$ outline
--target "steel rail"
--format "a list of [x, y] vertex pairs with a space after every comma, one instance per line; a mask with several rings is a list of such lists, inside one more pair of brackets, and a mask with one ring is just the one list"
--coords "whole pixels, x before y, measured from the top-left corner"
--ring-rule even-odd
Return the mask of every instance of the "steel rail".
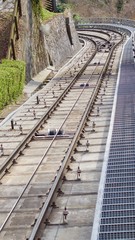
[[[111, 39], [111, 37], [108, 33], [109, 40], [102, 38], [104, 37], [93, 35], [95, 34], [89, 34], [91, 33], [87, 34], [87, 36], [98, 38], [105, 41], [106, 42], [110, 41]], [[84, 33], [77, 33], [81, 36], [86, 36], [86, 34]], [[82, 28], [81, 31], [83, 31]], [[89, 30], [84, 30], [87, 31]], [[79, 31], [80, 31], [80, 30], [79, 29]], [[107, 35], [107, 34], [106, 33], [106, 35]]]
[[[113, 32], [117, 34], [119, 34], [121, 33], [116, 30], [113, 30], [117, 28], [114, 26], [110, 26], [114, 28], [110, 30], [109, 31], [110, 27], [109, 29], [107, 27], [109, 26], [104, 26], [104, 29], [102, 25], [102, 27], [102, 30], [99, 29], [101, 29], [101, 28], [97, 29], [96, 30], [97, 26], [100, 26], [101, 27], [100, 25], [95, 25], [94, 28], [90, 29], [92, 28], [86, 28], [86, 26], [92, 27], [90, 26], [94, 27], [93, 26], [89, 24], [90, 25], [85, 25], [85, 29], [83, 25], [78, 25], [76, 29], [80, 31], [88, 31], [92, 32], [90, 31], [94, 32], [92, 31], [103, 33], [110, 36], [110, 35], [111, 34], [107, 33], [102, 32], [102, 31], [103, 30]], [[79, 28], [80, 27], [82, 28]]]
[[65, 118], [63, 122], [60, 127], [59, 127], [57, 132], [54, 136], [52, 140], [46, 150], [38, 164], [35, 169], [28, 181], [27, 184], [26, 184], [18, 198], [11, 209], [5, 220], [1, 226], [0, 228], [0, 232], [2, 231], [5, 225], [9, 219], [13, 212], [15, 208], [21, 199], [22, 197], [29, 185], [36, 173], [43, 161], [50, 149], [58, 135], [59, 130], [62, 128], [66, 121], [68, 117], [72, 111], [78, 100], [82, 94], [85, 89], [85, 86], [84, 86], [80, 94], [73, 105], [68, 113]]
[[80, 135], [89, 115], [92, 110], [93, 105], [95, 101], [101, 85], [102, 81], [103, 78], [106, 72], [111, 59], [113, 53], [115, 49], [123, 40], [123, 35], [121, 39], [121, 40], [113, 46], [107, 58], [104, 68], [103, 68], [100, 76], [96, 87], [93, 91], [93, 93], [90, 99], [85, 112], [83, 116], [77, 131], [70, 146], [66, 156], [61, 167], [48, 195], [48, 197], [45, 202], [39, 215], [34, 226], [30, 236], [29, 239], [30, 240], [34, 240], [37, 236], [39, 230], [41, 226], [43, 219], [44, 219], [51, 202], [52, 202], [53, 199], [57, 189], [63, 176], [65, 169], [68, 163], [69, 162], [73, 152], [80, 137]]
[[[87, 36], [92, 37], [96, 37], [94, 38], [100, 39], [106, 42], [111, 41], [109, 40], [111, 39], [107, 40], [100, 36], [97, 36], [93, 34], [87, 34]], [[79, 36], [86, 36], [86, 34], [84, 33], [79, 33]]]
[[[34, 171], [29, 179], [27, 183], [23, 189], [21, 193], [16, 201], [12, 207], [6, 218], [0, 228], [0, 232], [2, 231], [7, 222], [11, 216], [14, 210], [22, 197], [27, 188], [35, 175], [35, 174], [39, 168], [46, 155], [50, 149], [52, 145], [58, 134], [58, 133], [57, 131], [57, 134], [56, 134], [47, 148], [47, 149], [39, 162]], [[62, 127], [70, 114], [76, 104], [76, 103], [78, 100], [78, 99], [82, 93], [85, 89], [85, 87], [84, 87], [81, 92], [81, 93], [71, 108], [71, 109], [65, 118], [63, 123], [61, 125], [59, 129], [57, 130], [59, 131]]]
[[[107, 32], [103, 32], [107, 30], [105, 29], [103, 29], [103, 31], [99, 29], [90, 29], [92, 28], [88, 29], [91, 33], [91, 31], [94, 32], [92, 31], [97, 32], [110, 36], [111, 35]], [[85, 27], [84, 31], [87, 30]], [[83, 29], [82, 30], [83, 32]]]
[[78, 24], [76, 27], [77, 30], [79, 30], [83, 29], [85, 31], [86, 28], [86, 31], [90, 29], [101, 29], [109, 31], [113, 31], [115, 33], [120, 33], [119, 30], [126, 32], [128, 36], [129, 34], [129, 36], [131, 35], [131, 31], [125, 27], [126, 28], [119, 26], [107, 25], [104, 23], [99, 23], [101, 24], [97, 23], [93, 24], [95, 23], [88, 23], [88, 22], [85, 24]]
[[[21, 194], [12, 208], [6, 219], [1, 227], [0, 231], [2, 231], [2, 230], [9, 218], [15, 208], [17, 204], [21, 198], [24, 192], [29, 184], [35, 173], [41, 164], [46, 153], [45, 151], [45, 153], [41, 160], [37, 166], [35, 170], [29, 180], [27, 184], [23, 190]], [[53, 140], [47, 150], [47, 153], [49, 151], [51, 144], [52, 146], [53, 141], [55, 141]], [[55, 139], [57, 137], [53, 138]], [[69, 111], [69, 113], [68, 116], [70, 113]]]
[[[29, 180], [25, 186], [17, 200], [13, 206], [5, 220], [2, 225], [0, 229], [0, 231], [2, 231], [5, 225], [13, 212], [18, 203], [23, 195], [25, 191], [29, 185], [29, 184], [33, 178], [33, 177], [38, 169], [47, 153], [52, 145], [54, 141], [57, 136], [57, 134], [56, 134], [53, 139], [52, 142], [51, 142], [43, 156], [37, 166]], [[61, 129], [67, 118], [70, 114], [70, 113], [74, 107], [76, 103], [78, 100], [79, 99], [77, 99], [73, 106], [72, 107], [70, 111], [66, 117], [64, 121], [59, 129]], [[80, 96], [84, 90], [85, 88], [85, 86], [82, 90], [82, 91], [78, 98], [81, 98], [80, 97]]]
[[97, 51], [97, 47], [96, 43], [92, 40], [90, 40], [94, 43], [95, 47], [95, 51], [94, 52], [89, 59], [84, 65], [81, 69], [73, 79], [69, 85], [64, 89], [63, 93], [59, 96], [55, 102], [42, 117], [30, 131], [27, 135], [23, 140], [13, 152], [2, 165], [0, 168], [0, 171], [1, 179], [5, 173], [4, 171], [12, 165], [14, 161], [19, 156], [20, 152], [24, 150], [24, 149], [31, 140], [35, 133], [42, 125], [48, 118], [48, 117], [54, 110], [58, 105], [59, 103], [65, 96], [66, 95], [77, 80], [79, 77], [83, 72], [95, 55]]
[[[51, 142], [47, 148], [47, 149], [39, 162], [34, 171], [29, 179], [27, 183], [23, 189], [21, 193], [16, 201], [12, 207], [6, 218], [0, 228], [0, 232], [2, 231], [7, 222], [11, 216], [14, 210], [21, 199], [27, 188], [35, 175], [35, 174], [39, 168], [46, 155], [50, 149], [53, 143], [57, 136], [59, 131], [63, 126], [71, 112], [76, 104], [78, 100], [81, 96], [85, 89], [85, 86], [84, 86], [80, 94], [71, 108], [69, 112], [66, 116], [63, 122], [59, 128], [56, 134], [53, 138]], [[95, 70], [97, 67], [96, 65]], [[89, 80], [88, 81], [89, 83]]]

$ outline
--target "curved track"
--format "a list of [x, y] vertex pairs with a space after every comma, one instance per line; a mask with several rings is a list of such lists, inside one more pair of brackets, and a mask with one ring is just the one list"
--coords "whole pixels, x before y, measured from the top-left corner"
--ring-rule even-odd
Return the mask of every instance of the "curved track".
[[[0, 230], [2, 239], [23, 239], [38, 239], [43, 233], [43, 239], [74, 239], [68, 235], [62, 238], [64, 228], [70, 234], [74, 228], [82, 227], [83, 230], [81, 234], [90, 234], [98, 185], [102, 163], [102, 156], [104, 152], [111, 112], [116, 81], [117, 65], [122, 46], [120, 44], [123, 40], [123, 34], [106, 31], [98, 32], [94, 35], [95, 29], [92, 34], [84, 32], [85, 36], [84, 41], [84, 46], [80, 54], [53, 79], [35, 95], [15, 114], [13, 119], [9, 119], [1, 128], [1, 165], [0, 169], [1, 177], [0, 194], [1, 192], [0, 205], [0, 221], [1, 225]], [[62, 220], [64, 207], [67, 207], [69, 212], [68, 229], [66, 222]], [[77, 172], [78, 166], [81, 170], [81, 178]], [[76, 212], [78, 212], [77, 218], [79, 222], [75, 220], [76, 218]], [[88, 204], [92, 202], [92, 207]], [[45, 231], [41, 231], [46, 227]], [[86, 218], [84, 217], [87, 211]], [[48, 237], [52, 234], [51, 238]]]

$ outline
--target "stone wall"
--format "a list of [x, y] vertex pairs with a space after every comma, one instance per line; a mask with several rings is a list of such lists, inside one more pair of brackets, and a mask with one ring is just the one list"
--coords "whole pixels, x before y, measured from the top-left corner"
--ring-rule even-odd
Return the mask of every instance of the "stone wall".
[[[81, 48], [79, 41], [73, 22], [71, 14], [68, 10], [63, 14], [58, 14], [51, 20], [47, 22], [41, 24], [35, 15], [32, 10], [32, 5], [31, 0], [21, 0], [22, 10], [22, 16], [19, 22], [19, 39], [16, 45], [16, 56], [17, 58], [26, 62], [26, 82], [30, 81], [33, 77], [48, 66], [52, 64], [55, 68], [59, 68], [61, 66]], [[7, 0], [13, 4], [14, 0]], [[66, 24], [66, 19], [68, 19], [69, 24]], [[8, 6], [6, 9], [11, 10]], [[72, 42], [70, 41], [72, 37]]]
[[31, 0], [22, 0], [22, 16], [19, 23], [20, 37], [19, 41], [18, 42], [18, 58], [26, 61], [26, 78], [27, 82], [32, 79], [33, 75], [34, 76], [48, 66], [49, 62], [48, 63], [47, 53], [44, 42], [44, 37], [40, 29], [40, 23], [39, 21], [34, 14], [32, 10], [32, 7]]
[[8, 49], [9, 38], [10, 36], [10, 32], [12, 21], [12, 17], [11, 13], [6, 12], [2, 13], [4, 12], [0, 12], [0, 61], [4, 58], [6, 58]]
[[0, 0], [0, 63], [3, 58], [6, 58], [7, 54], [9, 41], [10, 33], [12, 22], [12, 18], [14, 7], [14, 0], [6, 0], [4, 3], [3, 0]]
[[[47, 52], [48, 50], [49, 57], [51, 61], [53, 66], [57, 68], [59, 67], [77, 52], [81, 47], [78, 37], [72, 18], [71, 13], [68, 11], [67, 11], [63, 14], [59, 14], [52, 20], [44, 24], [45, 23], [42, 23], [41, 28], [45, 38], [46, 46]], [[70, 19], [69, 20], [69, 26], [71, 34], [72, 39], [72, 43], [71, 45], [70, 39], [68, 35], [66, 24], [66, 18]]]

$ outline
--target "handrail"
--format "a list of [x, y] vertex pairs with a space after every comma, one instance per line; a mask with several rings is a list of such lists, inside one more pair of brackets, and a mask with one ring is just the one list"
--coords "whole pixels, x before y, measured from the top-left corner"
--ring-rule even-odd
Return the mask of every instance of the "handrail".
[[109, 18], [105, 17], [107, 18], [84, 18], [80, 20], [79, 24], [82, 23], [80, 24], [95, 23], [106, 23], [115, 24], [124, 25], [132, 27], [135, 27], [135, 20], [131, 19], [121, 18], [113, 18], [109, 17], [111, 18], [107, 17]]
[[21, 0], [15, 0], [13, 15], [12, 20], [12, 24], [10, 34], [8, 46], [7, 57], [7, 59], [12, 59], [16, 60], [15, 46], [16, 42], [19, 38], [19, 32], [18, 27], [19, 19], [22, 15], [21, 4]]

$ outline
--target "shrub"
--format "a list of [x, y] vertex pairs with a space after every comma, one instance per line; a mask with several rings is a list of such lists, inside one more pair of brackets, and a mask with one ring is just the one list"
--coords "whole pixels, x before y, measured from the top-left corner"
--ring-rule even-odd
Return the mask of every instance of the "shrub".
[[19, 91], [22, 91], [24, 86], [25, 81], [26, 65], [24, 61], [14, 60], [9, 60], [6, 59], [2, 60], [2, 65], [5, 66], [14, 68], [19, 70], [18, 75], [19, 81], [20, 79], [19, 84]]
[[25, 63], [22, 61], [8, 60], [4, 59], [6, 60], [2, 60], [2, 64], [0, 64], [0, 109], [1, 109], [6, 105], [14, 100], [18, 99], [17, 98], [22, 92], [25, 80]]
[[57, 5], [57, 12], [61, 12], [60, 13], [65, 11], [66, 9], [71, 8], [71, 4], [70, 4], [61, 3]]
[[0, 109], [2, 109], [5, 105], [9, 103], [9, 97], [8, 92], [7, 81], [9, 77], [9, 75], [6, 71], [2, 70], [0, 72]]
[[32, 5], [33, 11], [38, 20], [40, 20], [40, 19], [44, 21], [45, 20], [47, 20], [53, 18], [53, 16], [56, 14], [53, 12], [51, 12], [46, 9], [42, 6], [41, 0], [30, 0], [32, 1]]
[[78, 14], [74, 14], [73, 17], [74, 22], [76, 23], [80, 22], [81, 18]]
[[117, 13], [120, 13], [123, 7], [124, 2], [122, 1], [124, 0], [117, 0], [116, 6], [117, 10]]

